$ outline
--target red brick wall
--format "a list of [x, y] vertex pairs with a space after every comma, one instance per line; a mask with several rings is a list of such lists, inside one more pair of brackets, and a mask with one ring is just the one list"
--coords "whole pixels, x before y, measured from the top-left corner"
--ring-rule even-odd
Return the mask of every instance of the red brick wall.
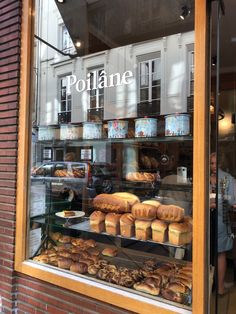
[[20, 31], [21, 1], [15, 0], [0, 0], [0, 298], [0, 312], [7, 313], [32, 313], [36, 314], [45, 313], [66, 314], [70, 313], [93, 314], [97, 313], [104, 314], [119, 314], [128, 312], [94, 300], [88, 297], [82, 296], [21, 274], [14, 273], [14, 248], [16, 197], [16, 173], [17, 151], [17, 136], [19, 84]]

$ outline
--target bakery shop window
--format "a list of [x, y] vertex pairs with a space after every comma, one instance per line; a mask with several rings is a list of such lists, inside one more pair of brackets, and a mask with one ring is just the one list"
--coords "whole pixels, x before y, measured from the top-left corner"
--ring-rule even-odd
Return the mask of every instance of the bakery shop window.
[[[194, 94], [192, 83], [194, 79], [193, 52], [194, 36], [192, 16], [181, 22], [177, 13], [181, 1], [173, 1], [168, 5], [163, 1], [129, 1], [87, 1], [86, 7], [80, 6], [82, 1], [67, 1], [61, 4], [49, 0], [46, 6], [42, 0], [40, 9], [45, 10], [44, 14], [36, 7], [39, 37], [50, 38], [51, 45], [58, 40], [52, 36], [54, 24], [60, 15], [74, 44], [79, 40], [81, 44], [76, 51], [76, 56], [66, 56], [55, 60], [50, 46], [35, 45], [35, 62], [38, 66], [36, 90], [32, 91], [36, 94], [39, 101], [35, 103], [37, 128], [39, 132], [30, 160], [33, 170], [29, 177], [29, 209], [28, 258], [35, 265], [42, 263], [48, 268], [72, 275], [75, 280], [81, 280], [81, 274], [91, 281], [99, 281], [107, 290], [111, 286], [158, 301], [190, 310], [192, 294], [192, 163], [193, 156], [192, 116], [187, 110], [188, 89]], [[52, 149], [50, 156], [45, 158], [45, 149]], [[73, 154], [73, 160], [64, 158], [69, 152]], [[143, 10], [149, 14], [143, 16]], [[55, 111], [56, 103], [60, 107]], [[50, 15], [50, 19], [43, 18]]]

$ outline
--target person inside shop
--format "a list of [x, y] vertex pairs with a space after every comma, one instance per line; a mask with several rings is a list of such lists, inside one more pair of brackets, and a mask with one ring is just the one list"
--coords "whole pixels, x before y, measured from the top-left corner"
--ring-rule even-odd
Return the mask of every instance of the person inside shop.
[[[232, 285], [232, 283], [225, 283], [226, 268], [227, 266], [226, 253], [233, 248], [233, 238], [231, 230], [230, 216], [230, 212], [231, 206], [235, 203], [234, 190], [234, 186], [235, 180], [229, 173], [225, 172], [219, 167], [218, 172], [218, 207], [217, 222], [218, 220], [217, 229], [217, 252], [218, 274], [218, 279], [217, 286], [219, 295], [225, 295], [228, 291], [228, 290]], [[216, 183], [217, 160], [215, 152], [210, 155], [210, 188], [211, 196], [213, 195], [214, 196], [216, 192]], [[216, 208], [215, 197], [210, 197], [210, 208], [212, 209]]]

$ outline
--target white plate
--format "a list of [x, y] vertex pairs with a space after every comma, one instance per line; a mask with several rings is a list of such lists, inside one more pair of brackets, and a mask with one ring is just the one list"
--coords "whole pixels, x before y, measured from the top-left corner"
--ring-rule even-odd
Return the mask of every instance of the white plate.
[[63, 212], [59, 212], [55, 213], [55, 215], [61, 218], [70, 219], [74, 218], [83, 217], [85, 214], [85, 212], [81, 211], [74, 211], [75, 215], [71, 216], [67, 216], [67, 217], [64, 216], [64, 212], [62, 211]]

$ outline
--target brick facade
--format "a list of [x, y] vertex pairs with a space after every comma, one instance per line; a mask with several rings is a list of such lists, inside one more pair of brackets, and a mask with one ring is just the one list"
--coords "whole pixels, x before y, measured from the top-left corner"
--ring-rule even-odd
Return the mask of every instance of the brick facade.
[[0, 312], [6, 313], [27, 313], [41, 314], [45, 313], [66, 314], [70, 313], [93, 314], [97, 313], [104, 314], [119, 314], [128, 312], [89, 298], [66, 290], [30, 277], [19, 274], [14, 272], [14, 259], [16, 196], [16, 177], [17, 155], [17, 137], [18, 123], [20, 68], [20, 37], [21, 15], [21, 1], [15, 0], [1, 0], [0, 3], [0, 298]]

